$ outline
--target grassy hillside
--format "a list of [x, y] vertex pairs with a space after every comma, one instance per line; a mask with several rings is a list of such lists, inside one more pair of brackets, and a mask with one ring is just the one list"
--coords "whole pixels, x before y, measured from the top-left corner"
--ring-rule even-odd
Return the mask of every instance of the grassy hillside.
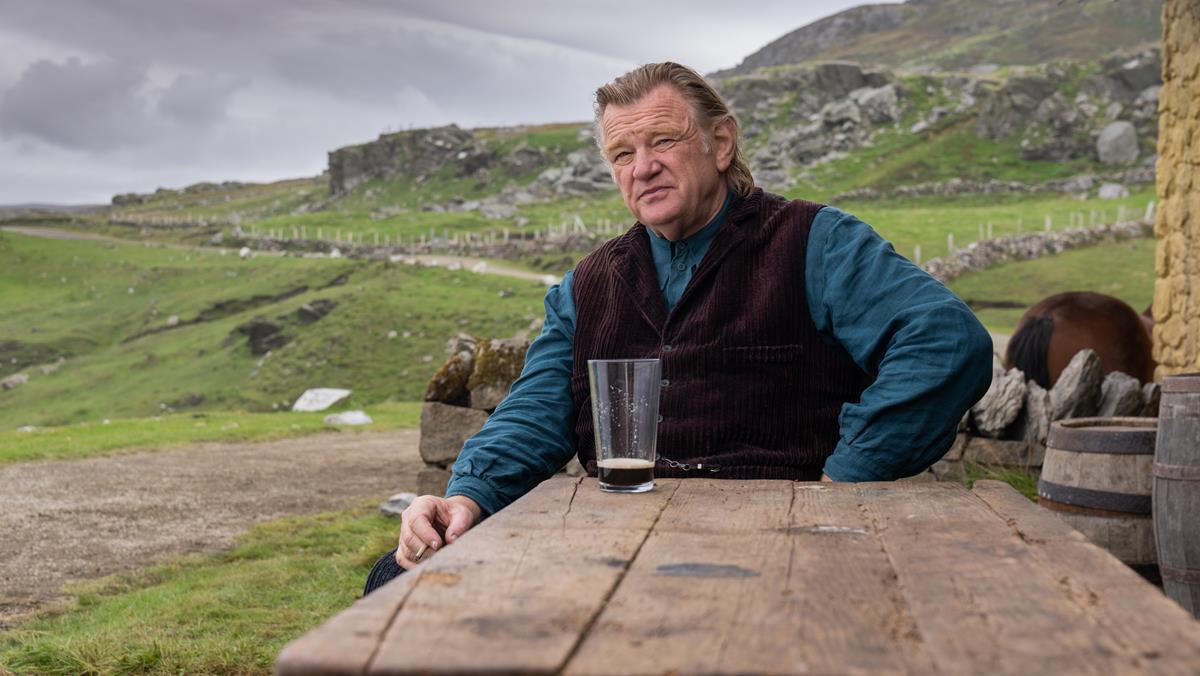
[[935, 66], [943, 68], [962, 68], [980, 64], [1034, 64], [1062, 58], [1091, 59], [1118, 48], [1134, 47], [1161, 39], [1161, 0], [1006, 0], [937, 0], [890, 5], [862, 6], [847, 10], [787, 33], [746, 58], [733, 72], [747, 72], [753, 68], [827, 60], [847, 60], [874, 66]]
[[[516, 280], [377, 262], [261, 256], [246, 260], [212, 251], [183, 251], [143, 246], [55, 240], [0, 234], [0, 345], [0, 374], [28, 373], [29, 384], [0, 393], [0, 429], [152, 415], [173, 410], [269, 410], [287, 406], [309, 387], [346, 387], [355, 391], [347, 406], [361, 406], [386, 400], [418, 401], [429, 376], [441, 364], [445, 340], [461, 330], [482, 336], [510, 336], [541, 314], [542, 286]], [[257, 316], [278, 324], [289, 342], [265, 355], [252, 355], [247, 336], [235, 330]], [[305, 325], [298, 316], [300, 306], [320, 299], [337, 305], [319, 321]], [[45, 376], [38, 367], [61, 356], [67, 361]], [[177, 327], [168, 327], [170, 316], [178, 317]]]

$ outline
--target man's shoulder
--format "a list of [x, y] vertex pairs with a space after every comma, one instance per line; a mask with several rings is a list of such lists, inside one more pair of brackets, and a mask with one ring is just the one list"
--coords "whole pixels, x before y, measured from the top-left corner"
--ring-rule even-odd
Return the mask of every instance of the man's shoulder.
[[608, 268], [617, 254], [624, 249], [635, 244], [639, 236], [644, 236], [645, 228], [640, 224], [635, 223], [631, 228], [621, 235], [607, 241], [583, 257], [575, 267], [574, 277], [578, 279], [581, 275], [587, 277], [592, 270], [603, 270]]
[[757, 203], [756, 206], [761, 222], [792, 226], [799, 225], [807, 229], [820, 212], [828, 207], [823, 204], [802, 199], [793, 199], [769, 192], [757, 190], [758, 195], [751, 195], [749, 199]]

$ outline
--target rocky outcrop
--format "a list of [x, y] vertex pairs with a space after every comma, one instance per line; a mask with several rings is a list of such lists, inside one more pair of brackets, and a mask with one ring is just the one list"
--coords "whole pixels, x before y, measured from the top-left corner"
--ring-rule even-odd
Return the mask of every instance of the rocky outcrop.
[[[433, 377], [427, 389], [422, 411], [420, 453], [426, 465], [418, 474], [418, 493], [442, 495], [451, 476], [451, 469], [466, 441], [482, 429], [491, 412], [508, 393], [522, 368], [529, 341], [523, 338], [500, 340], [478, 340], [463, 333], [447, 341], [447, 351], [451, 355]], [[578, 476], [583, 470], [573, 458], [563, 469], [573, 476]]]

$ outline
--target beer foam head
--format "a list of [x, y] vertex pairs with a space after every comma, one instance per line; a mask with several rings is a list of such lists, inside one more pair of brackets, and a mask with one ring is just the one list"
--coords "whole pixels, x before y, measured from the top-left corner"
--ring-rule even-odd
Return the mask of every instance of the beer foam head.
[[607, 469], [622, 469], [629, 470], [650, 468], [654, 466], [654, 462], [648, 459], [632, 458], [608, 458], [597, 461], [597, 466]]

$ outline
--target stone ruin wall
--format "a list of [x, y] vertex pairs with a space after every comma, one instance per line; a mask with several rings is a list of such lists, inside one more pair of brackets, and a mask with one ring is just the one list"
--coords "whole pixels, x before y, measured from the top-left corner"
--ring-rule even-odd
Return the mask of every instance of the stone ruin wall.
[[1157, 377], [1200, 370], [1200, 0], [1166, 0], [1163, 11], [1164, 42], [1163, 49], [1163, 82], [1159, 99], [1159, 125], [1157, 173], [1157, 193], [1159, 201], [1155, 229], [1157, 239], [1156, 278], [1153, 312], [1157, 322], [1154, 332], [1154, 353], [1159, 365]]

